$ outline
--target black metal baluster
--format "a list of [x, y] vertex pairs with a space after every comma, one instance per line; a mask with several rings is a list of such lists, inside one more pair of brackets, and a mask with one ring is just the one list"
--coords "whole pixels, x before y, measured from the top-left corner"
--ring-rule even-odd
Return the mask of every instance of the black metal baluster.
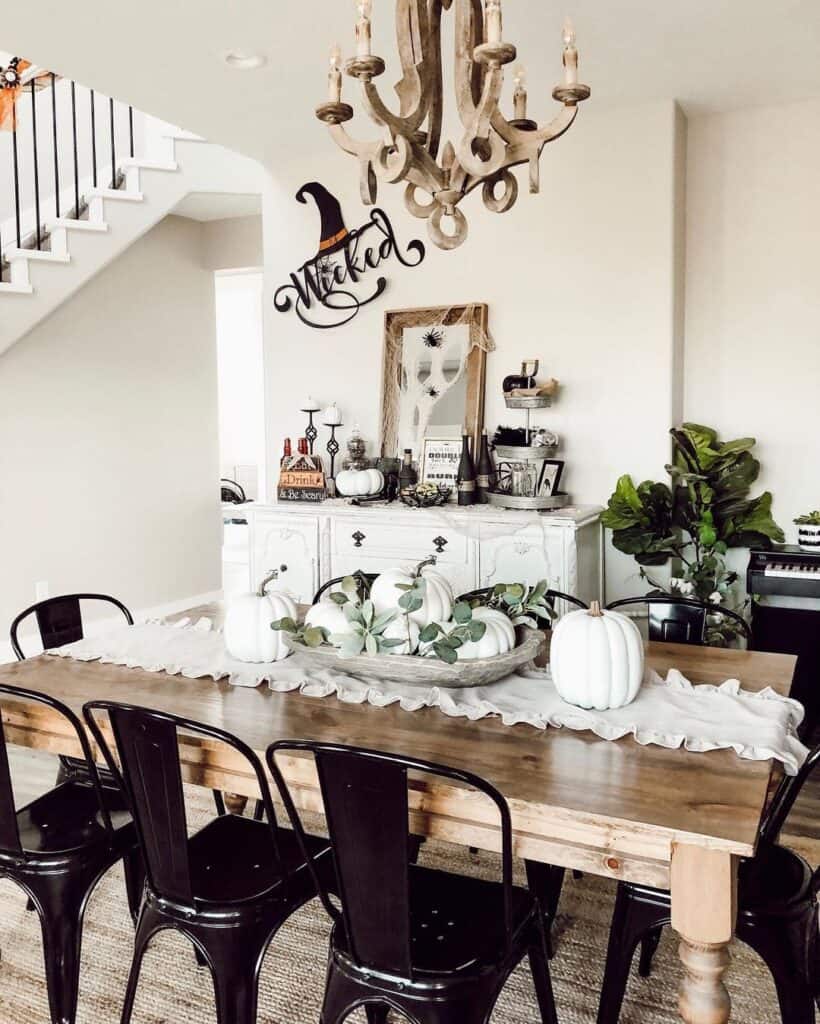
[[111, 188], [116, 190], [117, 184], [115, 146], [114, 106], [114, 102], [113, 98], [109, 98], [109, 114], [111, 141], [111, 157], [112, 179]]
[[95, 95], [94, 90], [90, 90], [91, 131], [92, 172], [93, 187], [96, 188], [98, 184], [97, 167], [96, 128], [95, 103]]
[[12, 133], [13, 139], [13, 171], [14, 183], [17, 247], [21, 247], [21, 215], [20, 192], [18, 151], [17, 128], [17, 118], [16, 109], [13, 113], [13, 129]]
[[74, 178], [74, 197], [75, 201], [74, 212], [74, 218], [79, 220], [80, 214], [79, 185], [79, 173], [78, 150], [76, 96], [76, 84], [72, 80], [71, 85], [72, 130], [73, 148]]
[[35, 209], [36, 224], [35, 227], [36, 247], [39, 251], [41, 247], [40, 201], [37, 128], [36, 111], [36, 98], [35, 79], [32, 79], [30, 85], [31, 89], [32, 109], [33, 167], [34, 173]]
[[134, 147], [134, 116], [133, 107], [129, 106], [128, 112], [129, 126], [129, 134], [130, 156], [133, 159], [135, 154]]
[[55, 194], [55, 212], [56, 218], [60, 218], [60, 196], [58, 142], [57, 122], [56, 75], [52, 72], [51, 77], [52, 111], [52, 134], [53, 140], [54, 162]]

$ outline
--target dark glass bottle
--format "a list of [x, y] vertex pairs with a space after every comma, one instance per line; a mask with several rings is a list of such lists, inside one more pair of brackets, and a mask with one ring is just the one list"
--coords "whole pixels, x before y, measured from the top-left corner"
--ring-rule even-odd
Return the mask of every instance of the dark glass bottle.
[[301, 455], [308, 455], [308, 443], [306, 437], [299, 438], [297, 443], [298, 447], [298, 453]]
[[457, 474], [457, 499], [459, 505], [473, 505], [476, 500], [476, 471], [471, 452], [469, 435], [464, 430], [462, 438], [462, 452]]
[[413, 486], [418, 482], [418, 476], [412, 462], [412, 453], [411, 449], [405, 449], [402, 463], [399, 475], [399, 485], [400, 489]]
[[509, 375], [503, 379], [502, 388], [504, 393], [508, 393], [513, 390], [534, 388], [536, 385], [536, 379], [535, 375], [538, 371], [538, 360], [522, 361], [520, 374]]
[[495, 472], [489, 449], [487, 432], [485, 428], [482, 433], [480, 450], [476, 474], [476, 499], [478, 503], [488, 503], [488, 492], [494, 489], [495, 483]]
[[290, 459], [292, 455], [291, 439], [289, 437], [284, 440], [283, 454], [281, 460], [281, 464], [284, 465], [286, 461]]

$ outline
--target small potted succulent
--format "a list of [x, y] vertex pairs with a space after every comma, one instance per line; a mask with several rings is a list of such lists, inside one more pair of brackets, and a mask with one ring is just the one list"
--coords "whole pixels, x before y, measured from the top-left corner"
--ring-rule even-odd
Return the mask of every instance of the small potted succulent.
[[808, 551], [820, 552], [820, 510], [816, 510], [799, 516], [793, 520], [798, 528], [798, 543], [801, 548]]

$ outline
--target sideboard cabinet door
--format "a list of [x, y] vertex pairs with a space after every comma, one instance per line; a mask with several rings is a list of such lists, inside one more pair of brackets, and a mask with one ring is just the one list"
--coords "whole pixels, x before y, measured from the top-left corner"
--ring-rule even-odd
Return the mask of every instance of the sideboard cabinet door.
[[254, 516], [251, 574], [253, 585], [257, 586], [262, 578], [271, 571], [286, 566], [286, 570], [280, 574], [281, 583], [271, 588], [284, 591], [298, 602], [310, 604], [318, 587], [319, 563], [319, 520], [316, 516], [268, 514], [261, 512]]

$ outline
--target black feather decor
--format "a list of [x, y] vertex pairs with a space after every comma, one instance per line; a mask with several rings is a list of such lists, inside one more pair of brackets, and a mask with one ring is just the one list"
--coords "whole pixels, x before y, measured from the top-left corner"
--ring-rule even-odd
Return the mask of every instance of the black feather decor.
[[527, 431], [523, 428], [515, 428], [501, 425], [497, 427], [492, 439], [492, 447], [503, 446], [527, 446]]

